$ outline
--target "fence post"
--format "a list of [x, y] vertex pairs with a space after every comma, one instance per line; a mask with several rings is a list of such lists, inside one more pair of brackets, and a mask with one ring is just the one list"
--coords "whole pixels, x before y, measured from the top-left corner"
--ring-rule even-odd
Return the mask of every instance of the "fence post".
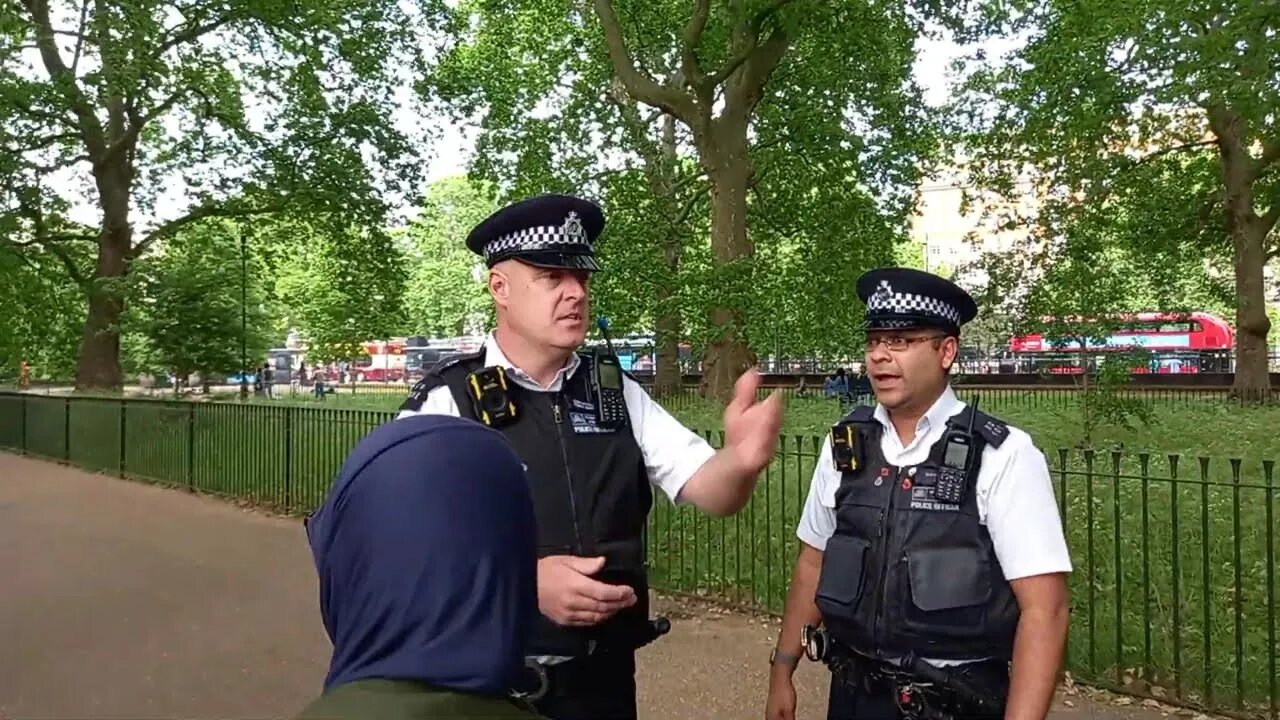
[[69, 396], [64, 399], [64, 464], [69, 465], [71, 456], [70, 445], [70, 425], [71, 403], [71, 399]]
[[284, 459], [284, 508], [287, 512], [292, 509], [291, 484], [293, 448], [292, 439], [292, 419], [294, 408], [287, 405], [284, 409], [284, 421], [283, 425], [285, 446]]
[[187, 480], [188, 490], [194, 492], [194, 457], [195, 435], [194, 427], [195, 421], [195, 402], [188, 402], [187, 425]]
[[28, 453], [28, 443], [27, 439], [28, 435], [27, 429], [28, 423], [28, 397], [25, 393], [21, 399], [21, 443], [22, 453], [25, 457]]
[[119, 415], [119, 448], [118, 467], [119, 477], [124, 478], [126, 474], [127, 440], [127, 400], [122, 398], [120, 402]]

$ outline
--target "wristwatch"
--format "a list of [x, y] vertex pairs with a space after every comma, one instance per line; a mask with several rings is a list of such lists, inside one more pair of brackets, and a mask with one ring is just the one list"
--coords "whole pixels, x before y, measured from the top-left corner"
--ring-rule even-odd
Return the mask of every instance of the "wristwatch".
[[776, 647], [771, 650], [769, 661], [770, 665], [781, 664], [792, 666], [796, 665], [801, 657], [797, 654], [794, 654], [781, 651]]

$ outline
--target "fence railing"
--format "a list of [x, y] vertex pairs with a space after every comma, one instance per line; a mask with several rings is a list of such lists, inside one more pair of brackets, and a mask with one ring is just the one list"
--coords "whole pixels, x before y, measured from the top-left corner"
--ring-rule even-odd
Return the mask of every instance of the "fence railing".
[[[250, 393], [248, 401], [261, 404], [274, 404], [286, 401], [297, 403], [320, 403], [347, 408], [390, 410], [396, 408], [408, 395], [412, 386], [403, 383], [334, 386], [332, 393], [317, 394], [312, 388], [284, 385], [274, 386], [271, 396]], [[1080, 406], [1082, 391], [1074, 387], [1011, 387], [964, 383], [953, 386], [959, 397], [971, 402], [977, 397], [984, 409], [995, 411], [1006, 408], [1049, 410]], [[1151, 407], [1185, 407], [1214, 403], [1242, 404], [1253, 399], [1233, 398], [1229, 388], [1209, 387], [1136, 387], [1110, 391], [1113, 397], [1139, 401]], [[175, 396], [171, 389], [153, 389], [145, 397], [161, 400], [197, 399], [236, 400], [240, 396], [234, 388], [214, 388], [210, 395], [195, 391], [183, 396]], [[675, 410], [704, 405], [707, 401], [696, 387], [686, 387], [679, 391], [657, 397], [665, 408]], [[842, 399], [825, 393], [819, 388], [759, 388], [758, 395], [761, 399], [772, 392], [779, 392], [789, 399], [829, 398], [834, 402]], [[27, 394], [59, 397], [75, 394], [69, 386], [43, 386], [25, 390]], [[855, 399], [870, 401], [870, 394], [846, 394], [844, 405]], [[1272, 402], [1280, 401], [1280, 387], [1271, 391]], [[0, 385], [0, 392], [17, 391], [14, 387]]]
[[[1258, 717], [1280, 717], [1277, 677], [1276, 478], [1274, 461], [1062, 450], [1047, 452], [1075, 568], [1070, 580], [1073, 608], [1067, 665], [1080, 680], [1179, 704]], [[100, 472], [240, 499], [283, 512], [303, 513], [319, 505], [349, 449], [370, 430], [393, 417], [395, 412], [327, 407], [47, 396], [0, 393], [0, 448], [67, 463]], [[712, 519], [691, 509], [658, 502], [646, 534], [654, 587], [716, 599], [743, 608], [780, 614], [797, 548], [795, 530], [822, 440], [816, 436], [787, 436], [747, 507], [732, 518]], [[712, 445], [721, 445], [721, 434], [705, 433]]]

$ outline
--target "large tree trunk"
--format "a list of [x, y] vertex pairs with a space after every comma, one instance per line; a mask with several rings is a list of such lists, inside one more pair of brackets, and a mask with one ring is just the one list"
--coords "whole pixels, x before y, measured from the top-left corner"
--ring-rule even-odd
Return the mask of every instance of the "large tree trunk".
[[683, 231], [685, 220], [680, 211], [680, 198], [676, 196], [675, 177], [678, 160], [678, 150], [675, 132], [675, 118], [667, 113], [663, 118], [661, 153], [661, 171], [655, 182], [666, 201], [668, 220], [662, 244], [662, 251], [665, 270], [664, 280], [657, 289], [659, 312], [655, 322], [655, 341], [656, 345], [654, 387], [654, 394], [659, 397], [679, 394], [683, 384], [683, 373], [679, 363], [679, 346], [683, 333], [683, 325], [679, 305], [673, 301], [678, 284], [684, 237]]
[[1235, 111], [1212, 106], [1207, 114], [1217, 139], [1222, 176], [1227, 227], [1231, 237], [1236, 285], [1236, 365], [1232, 394], [1247, 401], [1264, 401], [1268, 399], [1270, 387], [1267, 340], [1270, 324], [1266, 314], [1263, 269], [1265, 254], [1263, 242], [1269, 228], [1257, 214], [1254, 207], [1253, 183], [1256, 177], [1252, 169], [1253, 162], [1241, 139], [1246, 136], [1244, 122]]
[[[676, 313], [665, 313], [658, 316], [655, 323], [655, 340], [656, 346], [655, 371], [653, 392], [656, 398], [676, 395], [681, 391], [683, 379], [682, 370], [679, 364], [680, 319]], [[660, 301], [666, 301], [671, 295], [670, 290], [664, 287], [658, 291]]]
[[1263, 238], [1254, 222], [1233, 230], [1234, 265], [1236, 286], [1236, 364], [1232, 394], [1251, 402], [1265, 401], [1269, 395], [1270, 385], [1267, 338], [1270, 328], [1270, 321], [1266, 313], [1263, 268]]
[[755, 252], [747, 233], [747, 194], [751, 173], [744, 127], [741, 137], [730, 138], [716, 151], [706, 153], [708, 174], [711, 182], [711, 236], [713, 260], [717, 270], [726, 271], [726, 283], [721, 287], [729, 292], [711, 309], [710, 320], [715, 333], [704, 354], [703, 365], [703, 385], [706, 395], [723, 402], [731, 398], [734, 384], [741, 374], [756, 364], [757, 359], [743, 336], [743, 312], [738, 297], [746, 278], [733, 265], [739, 261], [751, 260]]
[[88, 312], [82, 335], [76, 370], [75, 385], [78, 390], [120, 390], [123, 385], [123, 371], [120, 359], [120, 321], [124, 308], [123, 282], [127, 274], [132, 243], [132, 230], [129, 223], [130, 166], [122, 161], [117, 161], [95, 174], [103, 211], [103, 227], [99, 237], [98, 255], [92, 282], [88, 288]]

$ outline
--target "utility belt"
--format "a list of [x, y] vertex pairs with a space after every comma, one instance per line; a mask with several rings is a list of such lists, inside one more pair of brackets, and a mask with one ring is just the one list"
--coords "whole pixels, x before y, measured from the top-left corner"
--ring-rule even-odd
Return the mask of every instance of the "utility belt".
[[606, 644], [588, 640], [585, 654], [569, 657], [530, 656], [525, 658], [524, 670], [511, 693], [515, 697], [531, 703], [539, 701], [552, 690], [556, 682], [556, 676], [573, 672], [584, 663], [591, 662], [603, 654], [631, 653], [653, 642], [670, 631], [671, 624], [667, 617], [659, 617], [642, 625], [638, 631], [622, 638], [615, 634]]
[[803, 631], [806, 656], [813, 661], [820, 661], [827, 665], [835, 680], [850, 688], [860, 688], [869, 694], [892, 693], [903, 718], [927, 720], [955, 720], [976, 716], [1002, 717], [1006, 702], [1008, 679], [1007, 663], [995, 660], [984, 660], [951, 667], [936, 667], [910, 652], [897, 659], [887, 659], [849, 646], [835, 639], [823, 628], [805, 626]]

